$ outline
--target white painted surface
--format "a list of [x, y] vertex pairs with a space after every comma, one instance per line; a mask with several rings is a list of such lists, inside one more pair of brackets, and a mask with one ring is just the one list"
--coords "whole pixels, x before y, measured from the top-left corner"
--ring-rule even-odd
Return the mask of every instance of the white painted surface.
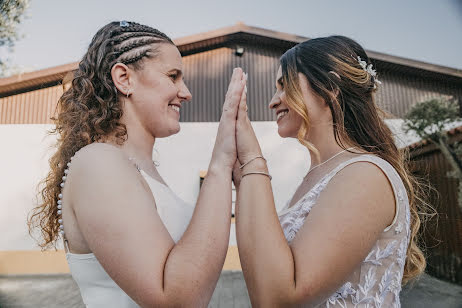
[[[55, 141], [55, 136], [47, 136], [45, 132], [53, 127], [50, 125], [0, 125], [0, 139], [2, 143], [0, 154], [0, 234], [0, 250], [29, 250], [38, 248], [27, 232], [26, 219], [27, 215], [36, 203], [36, 187], [39, 181], [46, 176], [48, 169], [48, 159], [53, 152], [52, 146]], [[155, 146], [154, 159], [160, 164], [159, 171], [171, 188], [182, 198], [186, 201], [194, 204], [199, 192], [199, 172], [207, 169], [211, 156], [217, 130], [218, 123], [182, 123], [180, 133], [171, 137], [157, 140]], [[277, 135], [276, 122], [257, 122], [253, 123], [257, 136], [260, 140], [263, 152], [268, 161], [270, 172], [273, 176], [273, 188], [277, 207], [280, 208], [293, 192], [309, 166], [308, 151], [295, 140], [282, 139]], [[229, 245], [236, 245], [234, 226], [233, 226]]]
[[[0, 125], [0, 139], [2, 144], [0, 154], [0, 232], [0, 250], [23, 250], [38, 249], [35, 243], [27, 233], [26, 217], [36, 202], [36, 191], [37, 183], [46, 175], [48, 168], [48, 159], [53, 152], [52, 146], [55, 141], [55, 136], [47, 136], [46, 131], [52, 129], [52, 125]], [[171, 137], [157, 140], [155, 146], [154, 160], [160, 164], [159, 171], [167, 183], [181, 198], [190, 203], [195, 204], [199, 191], [199, 172], [207, 169], [211, 156], [217, 130], [218, 123], [181, 123], [181, 132]], [[253, 125], [262, 148], [263, 154], [267, 159], [270, 173], [273, 177], [272, 183], [276, 206], [279, 210], [294, 192], [299, 183], [309, 166], [309, 152], [294, 139], [281, 139], [277, 133], [277, 126], [275, 122], [254, 122]], [[402, 120], [390, 120], [389, 124], [396, 136], [398, 144], [403, 145], [412, 143], [419, 140], [414, 136], [407, 136], [401, 132], [400, 127]], [[232, 227], [230, 245], [236, 245], [234, 225]]]

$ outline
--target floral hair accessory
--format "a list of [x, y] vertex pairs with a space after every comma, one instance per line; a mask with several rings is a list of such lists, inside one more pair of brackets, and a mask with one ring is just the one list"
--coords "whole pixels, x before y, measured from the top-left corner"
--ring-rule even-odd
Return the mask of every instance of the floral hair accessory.
[[378, 80], [377, 76], [377, 72], [372, 67], [374, 66], [371, 64], [367, 64], [367, 62], [362, 60], [360, 56], [357, 57], [358, 62], [363, 69], [365, 71], [371, 75], [374, 79], [374, 89], [378, 87], [376, 86], [382, 84], [382, 82]]
[[129, 23], [127, 21], [123, 20], [124, 21], [120, 21], [120, 27], [128, 27], [129, 25]]

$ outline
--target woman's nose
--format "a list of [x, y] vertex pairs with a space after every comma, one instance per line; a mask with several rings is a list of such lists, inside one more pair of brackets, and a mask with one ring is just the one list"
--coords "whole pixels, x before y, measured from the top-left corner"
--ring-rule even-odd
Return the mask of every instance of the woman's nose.
[[276, 92], [271, 100], [269, 104], [269, 108], [272, 109], [276, 108], [281, 102], [280, 99], [279, 94], [278, 96]]
[[178, 94], [178, 96], [182, 99], [186, 101], [190, 101], [192, 99], [192, 95], [184, 82], [183, 83]]

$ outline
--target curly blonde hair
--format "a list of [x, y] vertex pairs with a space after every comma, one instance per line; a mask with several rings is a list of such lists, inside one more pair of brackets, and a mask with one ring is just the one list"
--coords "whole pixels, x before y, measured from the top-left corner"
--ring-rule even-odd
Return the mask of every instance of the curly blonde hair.
[[155, 57], [158, 52], [157, 48], [158, 44], [165, 43], [174, 45], [171, 39], [163, 33], [151, 27], [131, 22], [123, 22], [111, 22], [100, 29], [93, 38], [72, 79], [70, 88], [65, 91], [58, 102], [56, 110], [57, 116], [51, 119], [55, 122], [55, 128], [49, 133], [58, 135], [56, 146], [57, 150], [49, 160], [50, 170], [47, 176], [39, 185], [41, 203], [33, 209], [28, 218], [29, 233], [32, 234], [35, 229], [39, 229], [41, 235], [40, 248], [45, 249], [55, 246], [59, 236], [59, 218], [57, 201], [61, 190], [62, 177], [70, 159], [79, 149], [91, 143], [105, 141], [109, 136], [120, 145], [127, 139], [127, 131], [125, 126], [120, 120], [123, 114], [123, 102], [111, 76], [111, 68], [116, 63], [122, 63], [130, 66], [135, 70], [141, 70], [143, 66], [143, 59]]

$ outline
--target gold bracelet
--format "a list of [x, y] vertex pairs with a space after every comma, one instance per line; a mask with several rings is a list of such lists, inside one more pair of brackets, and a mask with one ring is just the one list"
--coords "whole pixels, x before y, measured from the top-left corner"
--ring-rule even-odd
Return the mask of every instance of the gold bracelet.
[[243, 177], [248, 175], [253, 174], [264, 175], [269, 177], [270, 181], [272, 180], [272, 176], [268, 173], [263, 172], [259, 172], [255, 171], [256, 172], [250, 172], [246, 173], [241, 176], [241, 181]]
[[239, 169], [241, 169], [248, 164], [253, 161], [259, 158], [263, 159], [266, 163], [266, 159], [262, 156], [256, 156], [240, 166]]

